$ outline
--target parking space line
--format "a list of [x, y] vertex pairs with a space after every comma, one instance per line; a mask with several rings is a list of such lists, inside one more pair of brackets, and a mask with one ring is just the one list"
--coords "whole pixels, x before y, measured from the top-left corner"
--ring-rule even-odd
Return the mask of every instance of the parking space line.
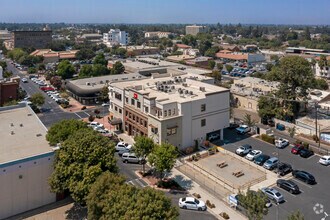
[[81, 120], [82, 117], [75, 112], [74, 114], [80, 118]]
[[313, 188], [309, 185], [301, 181], [300, 181], [293, 179], [291, 180], [297, 183], [299, 183], [311, 189]]
[[316, 156], [315, 154], [313, 155], [306, 159], [308, 160]]
[[140, 179], [135, 179], [135, 180], [141, 187], [145, 187], [146, 185], [141, 182]]
[[90, 114], [86, 113], [88, 112], [82, 111], [88, 116], [90, 116]]

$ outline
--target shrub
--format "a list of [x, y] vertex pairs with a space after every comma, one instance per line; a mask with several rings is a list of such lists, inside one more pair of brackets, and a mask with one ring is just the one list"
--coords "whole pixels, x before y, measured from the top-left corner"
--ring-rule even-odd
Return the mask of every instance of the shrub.
[[194, 148], [192, 147], [188, 147], [185, 149], [185, 153], [188, 155], [194, 152]]
[[86, 106], [84, 106], [80, 109], [83, 110], [87, 109], [86, 108]]
[[92, 115], [91, 114], [88, 118], [88, 119], [90, 122], [94, 121], [95, 117]]
[[309, 143], [303, 142], [303, 144], [304, 148], [309, 149]]
[[207, 199], [206, 204], [209, 208], [215, 208], [215, 205], [213, 204], [208, 200]]
[[229, 215], [225, 212], [221, 212], [220, 215], [222, 218], [226, 219], [230, 219]]
[[194, 151], [198, 151], [199, 147], [198, 149], [198, 140], [196, 139], [194, 141], [195, 143], [194, 147]]
[[261, 137], [262, 140], [267, 142], [271, 144], [275, 144], [275, 138], [265, 134], [262, 134]]
[[191, 194], [196, 198], [199, 199], [201, 198], [200, 194], [196, 193]]

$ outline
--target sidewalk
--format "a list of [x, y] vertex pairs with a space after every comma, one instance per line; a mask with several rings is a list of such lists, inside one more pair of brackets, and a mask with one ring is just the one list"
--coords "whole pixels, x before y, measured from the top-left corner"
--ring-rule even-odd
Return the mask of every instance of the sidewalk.
[[230, 219], [237, 220], [242, 220], [247, 219], [247, 218], [238, 212], [231, 208], [224, 202], [214, 196], [202, 188], [200, 185], [193, 181], [178, 170], [175, 168], [173, 168], [171, 173], [168, 177], [175, 179], [175, 181], [188, 191], [190, 195], [191, 194], [196, 193], [200, 195], [202, 200], [205, 202], [208, 200], [215, 205], [215, 208], [211, 209], [212, 208], [208, 208], [208, 212], [209, 210], [213, 215], [219, 219], [222, 219], [219, 214], [222, 212], [226, 212], [229, 215]]

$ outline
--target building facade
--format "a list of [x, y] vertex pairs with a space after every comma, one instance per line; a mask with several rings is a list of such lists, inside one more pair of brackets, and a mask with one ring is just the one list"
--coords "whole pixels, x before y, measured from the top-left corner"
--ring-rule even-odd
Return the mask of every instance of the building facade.
[[194, 25], [190, 26], [186, 26], [185, 31], [186, 29], [186, 35], [190, 34], [191, 35], [197, 35], [199, 33], [206, 33], [207, 31], [207, 27], [205, 26], [201, 26]]
[[169, 74], [155, 74], [150, 78], [127, 82], [110, 83], [109, 87], [110, 111], [110, 123], [116, 124], [117, 128], [121, 127], [124, 132], [131, 136], [142, 135], [150, 137], [157, 143], [168, 142], [181, 149], [193, 146], [196, 140], [200, 143], [211, 135], [215, 133], [219, 134], [219, 138], [223, 138], [223, 129], [229, 126], [229, 90], [224, 88], [203, 82], [208, 77], [202, 76], [192, 76], [192, 74], [180, 74], [173, 73]]
[[19, 80], [19, 78], [13, 78], [9, 80], [10, 81], [0, 79], [0, 106], [3, 106], [3, 104], [9, 102], [13, 100], [17, 100], [18, 98]]
[[47, 181], [53, 170], [54, 152], [47, 142], [45, 137], [47, 130], [29, 106], [12, 106], [0, 108], [0, 134], [1, 138], [0, 151], [0, 192], [1, 196], [0, 205], [0, 219], [4, 219], [51, 203], [56, 201], [56, 194], [50, 192], [50, 187]]
[[167, 38], [173, 33], [167, 32], [162, 32], [159, 31], [155, 32], [145, 32], [145, 38], [150, 38], [154, 37], [163, 38], [165, 38], [163, 37]]
[[14, 49], [15, 48], [25, 48], [32, 47], [36, 49], [40, 49], [47, 48], [48, 44], [52, 43], [52, 31], [14, 31], [12, 40]]
[[128, 33], [124, 32], [126, 31], [121, 31], [118, 29], [109, 29], [111, 30], [107, 33], [104, 33], [103, 36], [103, 43], [108, 46], [110, 47], [114, 45], [119, 45], [123, 46], [127, 45], [129, 41], [128, 37]]

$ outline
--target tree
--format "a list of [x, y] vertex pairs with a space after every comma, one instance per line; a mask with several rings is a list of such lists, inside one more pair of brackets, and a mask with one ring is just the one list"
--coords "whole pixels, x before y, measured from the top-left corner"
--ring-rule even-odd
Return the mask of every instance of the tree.
[[62, 79], [65, 79], [72, 78], [75, 73], [75, 70], [72, 64], [67, 60], [64, 60], [60, 62], [57, 68], [57, 71], [58, 75], [62, 77]]
[[328, 66], [327, 57], [325, 55], [321, 55], [319, 60], [318, 63], [321, 70], [322, 70], [326, 67]]
[[274, 65], [270, 63], [267, 63], [266, 66], [267, 71], [271, 71]]
[[3, 71], [5, 71], [7, 67], [7, 63], [4, 61], [0, 61], [0, 65], [3, 69]]
[[217, 83], [221, 81], [222, 77], [221, 73], [217, 70], [213, 70], [212, 73], [213, 78], [214, 76], [215, 82], [216, 83]]
[[220, 50], [218, 46], [213, 46], [215, 47], [212, 47], [206, 50], [204, 55], [209, 57], [216, 58], [216, 53]]
[[219, 71], [222, 71], [224, 66], [223, 65], [222, 63], [217, 63], [217, 67]]
[[299, 210], [298, 211], [291, 213], [287, 218], [287, 220], [304, 220], [305, 219], [303, 215], [301, 214]]
[[[198, 47], [199, 51], [203, 56], [207, 50], [208, 51], [211, 47], [212, 45], [212, 41], [207, 39], [204, 39], [200, 40]], [[212, 53], [214, 51], [213, 49]]]
[[288, 132], [291, 138], [293, 138], [296, 132], [296, 127], [295, 126], [293, 127], [288, 127]]
[[29, 74], [33, 74], [37, 72], [37, 69], [34, 67], [29, 67], [27, 71]]
[[27, 56], [28, 54], [20, 48], [16, 48], [8, 52], [8, 57], [13, 60], [18, 61], [19, 61], [20, 58], [24, 56]]
[[275, 100], [271, 97], [261, 96], [258, 100], [258, 113], [261, 118], [271, 118], [275, 117], [276, 113], [276, 108], [278, 107]]
[[315, 78], [312, 82], [311, 88], [316, 89], [324, 90], [328, 90], [329, 86], [329, 85], [326, 80], [322, 79]]
[[110, 73], [109, 69], [105, 66], [100, 64], [94, 64], [92, 68], [92, 76], [97, 76], [108, 75]]
[[246, 113], [243, 119], [243, 122], [249, 127], [253, 127], [255, 125], [256, 121], [252, 119], [251, 115]]
[[48, 131], [48, 132], [46, 136], [46, 140], [50, 143], [49, 144], [53, 146], [57, 144], [57, 143], [61, 143], [68, 139], [70, 135], [74, 133], [79, 130], [86, 129], [88, 128], [86, 123], [82, 121], [71, 119], [69, 120], [63, 120], [52, 125]]
[[116, 173], [118, 170], [116, 164], [116, 159], [114, 158], [115, 148], [113, 143], [109, 142], [108, 138], [101, 135], [91, 129], [80, 129], [68, 136], [68, 137], [61, 145], [60, 149], [56, 151], [54, 163], [54, 170], [49, 179], [49, 182], [52, 192], [56, 193], [60, 193], [65, 191], [69, 191], [73, 199], [84, 206], [88, 194], [92, 185], [101, 174], [106, 171]]
[[[153, 150], [155, 145], [152, 139], [148, 137], [144, 136], [137, 136], [134, 138], [135, 142], [134, 147], [134, 151], [137, 157], [147, 158], [147, 157]], [[145, 173], [145, 165], [146, 164], [142, 163], [143, 169], [143, 173]]]
[[30, 100], [34, 106], [35, 106], [39, 107], [43, 105], [45, 101], [45, 98], [42, 93], [36, 93], [32, 95], [30, 99]]
[[125, 69], [125, 68], [121, 62], [119, 61], [117, 61], [117, 63], [116, 61], [114, 65], [113, 63], [113, 66], [111, 70], [111, 74], [120, 74], [124, 73]]
[[196, 47], [197, 43], [197, 40], [195, 36], [191, 35], [187, 34], [189, 35], [185, 35], [182, 39], [183, 44], [190, 45], [188, 46]]
[[60, 89], [62, 86], [62, 79], [58, 76], [52, 76], [50, 79], [50, 84], [54, 86], [56, 89]]
[[209, 60], [208, 63], [208, 67], [212, 70], [213, 70], [216, 64], [214, 60]]
[[100, 98], [101, 98], [103, 102], [108, 102], [109, 100], [109, 91], [108, 86], [105, 86], [101, 89], [100, 94]]
[[121, 56], [119, 57], [125, 58], [127, 54], [127, 50], [124, 48], [118, 48], [114, 51], [115, 55]]
[[260, 191], [256, 192], [254, 191], [248, 190], [245, 195], [240, 192], [238, 193], [238, 197], [240, 202], [245, 209], [247, 210], [249, 219], [260, 220], [262, 220], [264, 215], [267, 214], [268, 210], [265, 206], [267, 201], [267, 197]]
[[93, 67], [94, 66], [90, 65], [86, 64], [88, 65], [82, 65], [82, 66], [79, 73], [79, 77], [89, 77], [93, 75]]
[[99, 55], [98, 53], [94, 59], [93, 64], [96, 65], [94, 64], [99, 64], [105, 66], [107, 66], [108, 62], [105, 58], [104, 54], [103, 53], [99, 53]]
[[159, 145], [155, 146], [153, 152], [150, 154], [149, 159], [150, 164], [155, 167], [158, 172], [160, 172], [161, 178], [163, 178], [163, 174], [167, 171], [168, 172], [174, 167], [177, 154], [176, 148], [172, 145], [168, 143], [162, 143]]
[[46, 68], [45, 64], [43, 63], [42, 63], [38, 65], [38, 70], [40, 71], [44, 71]]
[[178, 208], [172, 206], [171, 201], [163, 192], [150, 188], [139, 189], [133, 186], [124, 184], [124, 179], [108, 172], [105, 172], [98, 178], [91, 188], [87, 199], [88, 219], [163, 219], [173, 220], [179, 216]]
[[3, 76], [5, 78], [9, 78], [13, 76], [13, 73], [10, 71], [4, 71]]
[[233, 66], [226, 64], [228, 65], [225, 65], [226, 70], [230, 73], [233, 69]]
[[76, 54], [76, 58], [79, 60], [88, 60], [92, 59], [95, 55], [95, 52], [89, 48], [83, 48], [79, 50]]

